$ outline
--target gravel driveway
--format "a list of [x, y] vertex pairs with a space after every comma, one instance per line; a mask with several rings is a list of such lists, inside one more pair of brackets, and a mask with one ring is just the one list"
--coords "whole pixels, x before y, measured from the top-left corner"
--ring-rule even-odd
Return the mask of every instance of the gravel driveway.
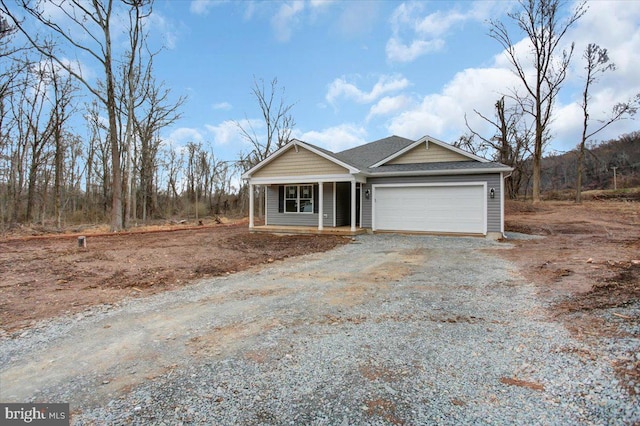
[[205, 280], [181, 290], [113, 306], [101, 306], [76, 317], [46, 322], [16, 338], [0, 340], [0, 401], [70, 402], [74, 424], [339, 424], [625, 424], [640, 420], [640, 402], [617, 386], [607, 348], [597, 351], [570, 337], [562, 325], [548, 319], [532, 284], [525, 282], [513, 265], [497, 257], [494, 249], [509, 249], [509, 245], [475, 238], [448, 238], [389, 235], [363, 236], [333, 251], [289, 259], [230, 276]]

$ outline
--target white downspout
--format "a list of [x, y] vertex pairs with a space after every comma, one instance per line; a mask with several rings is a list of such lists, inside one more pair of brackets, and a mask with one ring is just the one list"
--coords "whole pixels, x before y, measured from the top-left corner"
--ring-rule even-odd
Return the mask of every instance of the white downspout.
[[504, 202], [505, 198], [504, 187], [505, 189], [504, 181], [512, 175], [512, 172], [510, 172], [506, 175], [502, 174], [503, 175], [500, 183], [501, 185], [500, 190], [501, 196], [500, 200], [501, 206], [500, 205], [501, 225], [501, 233], [503, 238], [505, 238], [504, 223]]
[[355, 232], [356, 230], [356, 183], [355, 179], [351, 181], [351, 229], [350, 227], [351, 232]]

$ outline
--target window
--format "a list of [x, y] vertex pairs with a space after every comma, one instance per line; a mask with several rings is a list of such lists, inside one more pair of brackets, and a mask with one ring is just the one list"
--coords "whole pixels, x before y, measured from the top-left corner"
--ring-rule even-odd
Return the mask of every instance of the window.
[[283, 210], [287, 213], [313, 213], [313, 185], [286, 185], [284, 193], [285, 209]]

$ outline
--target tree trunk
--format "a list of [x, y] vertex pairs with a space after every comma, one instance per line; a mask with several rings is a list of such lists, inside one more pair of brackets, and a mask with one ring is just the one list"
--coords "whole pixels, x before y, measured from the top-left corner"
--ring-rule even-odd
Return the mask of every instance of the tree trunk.
[[35, 201], [37, 174], [38, 165], [36, 163], [32, 163], [29, 169], [28, 182], [27, 204], [26, 208], [25, 219], [29, 221], [33, 220], [33, 213]]
[[55, 164], [54, 190], [55, 204], [55, 209], [56, 225], [59, 230], [62, 226], [62, 177], [64, 164], [63, 160], [64, 156], [61, 131], [60, 127], [56, 122], [55, 134], [54, 132], [55, 144], [55, 156], [54, 160]]
[[122, 195], [122, 181], [120, 155], [120, 151], [117, 128], [117, 121], [116, 117], [117, 113], [115, 102], [116, 99], [114, 77], [112, 67], [112, 57], [110, 31], [108, 17], [104, 27], [105, 41], [105, 59], [104, 63], [105, 71], [106, 89], [107, 93], [106, 100], [109, 123], [109, 137], [111, 149], [112, 170], [111, 191], [112, 196], [111, 211], [111, 223], [110, 228], [113, 233], [122, 230], [123, 226]]
[[[536, 121], [533, 163], [533, 173], [532, 200], [534, 204], [540, 202], [541, 180], [541, 169], [542, 149], [544, 128], [542, 124], [542, 109], [540, 103], [537, 103], [536, 108], [536, 115], [535, 119]], [[537, 92], [537, 99], [540, 99], [541, 93], [540, 84], [539, 82]]]
[[125, 162], [125, 174], [126, 178], [125, 185], [124, 216], [124, 227], [125, 229], [129, 228], [131, 219], [132, 185], [131, 146], [131, 142], [129, 134], [129, 124], [127, 124], [127, 133], [125, 145], [126, 145]]

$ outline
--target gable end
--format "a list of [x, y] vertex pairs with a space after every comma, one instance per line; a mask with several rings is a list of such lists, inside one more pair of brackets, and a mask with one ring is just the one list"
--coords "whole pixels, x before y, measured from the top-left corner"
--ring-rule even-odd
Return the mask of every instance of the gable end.
[[303, 176], [311, 174], [317, 175], [330, 174], [342, 174], [349, 173], [349, 170], [312, 152], [304, 147], [299, 146], [292, 146], [272, 161], [253, 173], [252, 177], [257, 178], [291, 176]]
[[420, 143], [408, 151], [386, 163], [387, 165], [404, 164], [413, 164], [426, 163], [447, 162], [474, 161], [471, 158], [436, 144], [427, 141]]

